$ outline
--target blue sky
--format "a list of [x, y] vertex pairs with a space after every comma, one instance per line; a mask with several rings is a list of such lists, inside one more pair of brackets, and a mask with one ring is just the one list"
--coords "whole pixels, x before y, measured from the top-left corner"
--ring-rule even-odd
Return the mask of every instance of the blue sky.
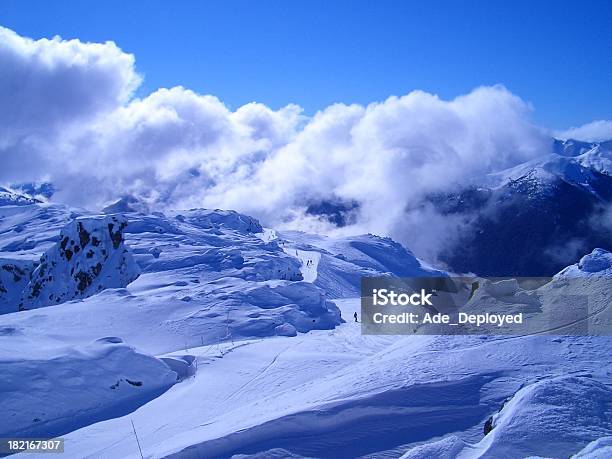
[[123, 50], [135, 54], [138, 71], [146, 78], [138, 93], [143, 96], [158, 88], [179, 85], [216, 96], [233, 108], [254, 100], [276, 108], [292, 102], [301, 105], [310, 114], [334, 102], [363, 104], [422, 89], [450, 99], [477, 86], [501, 83], [535, 107], [534, 119], [542, 125], [560, 129], [612, 116], [612, 1], [380, 1], [178, 1], [60, 1], [0, 1], [0, 24], [32, 39], [57, 35], [89, 41], [114, 40]]

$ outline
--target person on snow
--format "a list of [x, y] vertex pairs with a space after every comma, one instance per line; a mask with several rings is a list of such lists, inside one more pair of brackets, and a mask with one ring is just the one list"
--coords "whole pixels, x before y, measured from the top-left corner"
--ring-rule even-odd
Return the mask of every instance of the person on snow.
[[354, 318], [355, 322], [358, 322], [358, 317], [357, 312], [354, 312]]

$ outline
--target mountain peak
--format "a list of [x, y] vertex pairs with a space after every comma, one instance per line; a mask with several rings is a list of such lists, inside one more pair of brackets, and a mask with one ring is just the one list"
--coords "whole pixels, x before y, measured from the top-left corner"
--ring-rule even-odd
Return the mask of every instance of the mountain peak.
[[42, 201], [13, 191], [6, 188], [0, 187], [0, 206], [17, 205], [28, 205], [32, 204], [41, 203]]

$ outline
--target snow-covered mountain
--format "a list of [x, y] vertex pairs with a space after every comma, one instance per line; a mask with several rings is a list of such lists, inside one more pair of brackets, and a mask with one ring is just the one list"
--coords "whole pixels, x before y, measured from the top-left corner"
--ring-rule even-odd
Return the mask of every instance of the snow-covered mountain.
[[529, 276], [549, 276], [578, 259], [581, 255], [598, 247], [612, 249], [612, 238], [609, 226], [609, 210], [612, 205], [612, 142], [589, 144], [570, 140], [565, 142], [555, 141], [556, 153], [525, 163], [508, 170], [477, 178], [453, 192], [432, 196], [430, 200], [438, 211], [445, 215], [461, 216], [467, 223], [467, 230], [439, 258], [457, 272], [474, 272], [481, 275], [504, 276], [516, 275]]
[[26, 195], [18, 193], [3, 187], [0, 187], [0, 205], [27, 205], [37, 203], [41, 202], [36, 199]]
[[[612, 433], [612, 373], [608, 364], [612, 341], [608, 336], [365, 336], [351, 317], [359, 310], [359, 283], [363, 276], [446, 276], [445, 272], [428, 267], [396, 241], [372, 235], [338, 238], [262, 227], [256, 219], [233, 211], [197, 209], [159, 213], [140, 207], [110, 207], [104, 216], [56, 204], [11, 200], [0, 208], [0, 254], [2, 273], [0, 329], [0, 437], [63, 436], [66, 440], [65, 457], [141, 458], [135, 431], [144, 457], [322, 457], [490, 457], [600, 455], [609, 450]], [[599, 248], [559, 273], [552, 282], [529, 293], [547, 315], [572, 306], [565, 299], [584, 294], [586, 280], [596, 313], [607, 313], [612, 254]], [[498, 305], [518, 303], [525, 291], [501, 291], [486, 284], [473, 296]]]
[[[12, 400], [2, 431], [46, 435], [61, 434], [143, 403], [169, 387], [167, 373], [176, 372], [175, 381], [186, 371], [184, 357], [166, 358], [167, 366], [154, 364], [122, 343], [119, 336], [149, 353], [160, 354], [198, 346], [221, 346], [225, 343], [274, 336], [292, 336], [315, 329], [332, 329], [342, 323], [340, 312], [330, 298], [357, 294], [361, 274], [382, 275], [435, 272], [422, 267], [412, 254], [391, 240], [369, 236], [336, 241], [321, 237], [305, 242], [307, 236], [294, 232], [285, 236], [262, 228], [256, 219], [230, 211], [193, 209], [174, 213], [89, 215], [56, 204], [11, 202], [0, 209], [4, 226], [0, 242], [3, 312], [22, 311], [3, 316], [0, 327], [3, 355], [0, 364], [7, 375], [24, 389], [16, 393], [14, 385], [0, 386], [0, 398]], [[81, 384], [99, 388], [75, 399], [75, 382], [62, 376], [67, 372], [76, 373]], [[112, 363], [99, 361], [126, 354], [125, 359], [141, 359], [141, 364], [111, 369]], [[28, 375], [40, 370], [47, 382], [43, 389], [27, 386]], [[53, 385], [55, 405], [39, 404]], [[122, 387], [121, 398], [115, 400], [102, 390], [104, 386], [113, 391]], [[344, 276], [329, 295], [323, 288]], [[55, 368], [54, 360], [65, 361], [65, 367]], [[143, 385], [131, 385], [128, 381], [140, 381]], [[157, 373], [145, 369], [156, 368]]]

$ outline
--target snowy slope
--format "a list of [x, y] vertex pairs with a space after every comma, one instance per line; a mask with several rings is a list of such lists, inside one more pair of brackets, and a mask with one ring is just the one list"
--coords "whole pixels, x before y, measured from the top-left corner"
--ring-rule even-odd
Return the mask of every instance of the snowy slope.
[[[589, 391], [575, 401], [570, 398], [583, 387], [578, 385], [555, 399], [561, 414], [543, 418], [537, 414], [547, 413], [547, 398], [530, 404], [528, 413], [522, 407], [507, 412], [520, 417], [519, 427], [524, 431], [546, 428], [552, 440], [556, 428], [562, 423], [572, 432], [562, 450], [569, 453], [577, 452], [589, 442], [609, 433], [609, 390], [601, 385], [610, 383], [610, 372], [600, 366], [605, 354], [610, 352], [612, 344], [608, 338], [551, 338], [539, 337], [483, 339], [479, 337], [361, 337], [358, 324], [346, 323], [333, 332], [317, 331], [293, 338], [276, 338], [233, 345], [192, 349], [200, 362], [195, 377], [177, 385], [161, 396], [130, 415], [90, 426], [67, 436], [67, 451], [79, 451], [82, 457], [140, 457], [130, 429], [130, 419], [135, 422], [146, 457], [229, 457], [235, 454], [262, 453], [265, 458], [271, 450], [281, 450], [308, 457], [357, 457], [373, 454], [377, 457], [398, 457], [420, 442], [455, 434], [463, 442], [476, 444], [481, 440], [487, 419], [496, 414], [508, 399], [524, 400], [520, 388], [580, 369]], [[347, 316], [358, 306], [357, 300], [338, 302]], [[525, 441], [516, 445], [529, 453], [539, 451], [537, 442]], [[503, 443], [509, 449], [517, 440], [507, 436]], [[577, 412], [586, 413], [572, 423], [567, 420]], [[500, 440], [504, 427], [497, 423]], [[416, 457], [438, 457], [430, 454]]]
[[591, 143], [581, 142], [570, 139], [562, 142], [555, 139], [554, 153], [537, 158], [506, 170], [490, 174], [484, 177], [474, 178], [475, 182], [482, 186], [499, 187], [510, 181], [517, 180], [530, 173], [534, 173], [550, 180], [556, 178], [583, 185], [593, 179], [593, 174], [598, 173], [606, 175], [610, 175], [612, 160], [612, 142]]
[[572, 459], [604, 459], [608, 458], [612, 456], [612, 437], [608, 436], [597, 439], [590, 443], [582, 450], [575, 455], [572, 456]]
[[[5, 355], [0, 361], [3, 373], [19, 380], [34, 367], [51, 369], [38, 376], [45, 384], [23, 385], [29, 400], [14, 399], [23, 409], [24, 420], [16, 428], [26, 431], [27, 420], [42, 419], [36, 411], [51, 389], [59, 403], [45, 410], [44, 422], [46, 434], [57, 434], [121, 411], [108, 406], [116, 393], [105, 377], [100, 388], [79, 399], [61, 381], [62, 376], [75, 361], [92, 342], [105, 336], [119, 336], [142, 351], [156, 354], [188, 349], [192, 347], [271, 336], [291, 336], [314, 329], [330, 329], [341, 323], [339, 311], [326, 297], [325, 293], [301, 274], [301, 260], [288, 254], [274, 241], [265, 242], [257, 235], [263, 230], [256, 220], [231, 211], [191, 210], [169, 215], [129, 214], [127, 220], [117, 215], [101, 217], [79, 217], [62, 228], [58, 225], [48, 228], [49, 234], [45, 241], [17, 247], [9, 255], [31, 261], [45, 248], [32, 274], [23, 278], [32, 278], [23, 290], [28, 310], [3, 316], [0, 339]], [[36, 227], [43, 211], [66, 217], [64, 210], [46, 205], [17, 213], [25, 228]], [[96, 356], [87, 351], [81, 369], [74, 370], [83, 375], [79, 384], [89, 385], [87, 371], [115, 362], [106, 353]], [[123, 377], [124, 371], [118, 367], [107, 376], [116, 380], [139, 380], [139, 364], [132, 375]], [[158, 393], [169, 367], [162, 365], [160, 375], [152, 378], [153, 393]], [[151, 398], [141, 394], [133, 401], [117, 402], [128, 411]], [[31, 352], [37, 349], [59, 350], [38, 358]], [[6, 397], [12, 397], [10, 387], [0, 385]], [[165, 361], [175, 370], [177, 359]], [[65, 362], [66, 369], [56, 368], [59, 361]], [[68, 425], [61, 420], [67, 416], [73, 418]], [[89, 276], [87, 282], [82, 281], [81, 271]], [[130, 282], [139, 270], [141, 274], [135, 282]], [[15, 237], [10, 230], [6, 239]], [[10, 427], [3, 424], [1, 432]], [[20, 361], [14, 355], [24, 355]], [[2, 208], [8, 215], [11, 209]]]
[[[542, 450], [530, 435], [546, 434], [549, 442], [570, 417], [577, 420], [554, 452], [565, 456], [592, 449], [605, 452], [607, 436], [611, 436], [609, 404], [611, 338], [603, 337], [363, 336], [351, 316], [359, 310], [359, 281], [362, 276], [417, 276], [446, 274], [426, 267], [402, 246], [389, 239], [368, 235], [342, 239], [265, 229], [253, 218], [230, 211], [193, 209], [187, 211], [149, 214], [127, 213], [123, 239], [141, 274], [122, 288], [103, 288], [99, 293], [50, 306], [0, 316], [0, 399], [12, 415], [0, 419], [0, 435], [63, 435], [66, 439], [66, 458], [140, 458], [132, 427], [133, 420], [145, 457], [304, 457], [444, 457], [462, 457], [540, 454]], [[61, 246], [61, 228], [77, 237], [79, 221], [106, 222], [116, 216], [74, 218], [67, 209], [46, 204], [0, 207], [1, 212], [22, 223], [32, 243], [2, 254], [17, 260], [32, 260]], [[557, 284], [541, 287], [537, 293], [542, 309], [564, 307], [562, 296], [573, 293], [562, 286], [566, 276], [597, 280], [590, 285], [600, 307], [609, 307], [607, 275], [612, 268], [609, 253], [601, 249], [556, 276]], [[41, 241], [30, 228], [43, 228], [42, 211], [56, 219]], [[14, 230], [0, 233], [0, 248], [16, 240]], [[106, 260], [100, 262], [120, 273], [120, 265]], [[64, 274], [71, 262], [61, 257]], [[494, 429], [484, 436], [488, 419]]]
[[[349, 321], [332, 330], [313, 331], [290, 338], [279, 337], [260, 340], [226, 341], [187, 349], [198, 361], [197, 373], [127, 416], [91, 425], [67, 435], [67, 451], [77, 457], [140, 457], [130, 426], [133, 420], [146, 457], [227, 457], [258, 453], [263, 457], [400, 457], [465, 457], [514, 457], [541, 453], [543, 448], [537, 440], [543, 434], [556, 449], [548, 448], [549, 457], [567, 457], [610, 433], [610, 367], [602, 364], [612, 350], [611, 338], [538, 336], [485, 338], [477, 336], [414, 336], [410, 337], [362, 336], [358, 324]], [[336, 300], [345, 318], [359, 309], [359, 299]], [[484, 430], [488, 420], [494, 417], [493, 430], [485, 437]], [[567, 440], [559, 443], [559, 431]], [[170, 354], [183, 355], [185, 351]]]
[[41, 255], [58, 241], [60, 230], [73, 220], [84, 213], [84, 211], [67, 207], [62, 205], [34, 204], [21, 205], [0, 205], [0, 257], [13, 259], [38, 261]]
[[517, 392], [500, 410], [491, 417], [491, 429], [481, 441], [475, 444], [470, 444], [453, 435], [439, 441], [419, 446], [406, 453], [402, 458], [411, 459], [437, 457], [486, 458], [507, 458], [537, 456], [544, 457], [568, 457], [577, 451], [577, 445], [583, 445], [588, 438], [596, 439], [608, 435], [612, 429], [612, 389], [586, 374], [577, 376], [560, 376], [544, 379], [528, 385]]
[[[337, 239], [325, 236], [292, 231], [276, 233], [278, 241], [288, 254], [301, 258], [303, 268], [309, 278], [331, 298], [357, 297], [360, 293], [360, 278], [366, 276], [390, 276], [409, 277], [446, 275], [441, 271], [427, 268], [408, 250], [393, 240], [372, 235], [364, 235]], [[307, 264], [310, 259], [311, 265]]]
[[19, 330], [4, 326], [0, 330], [1, 338], [11, 337], [14, 344], [20, 344], [20, 354], [13, 348], [1, 348], [0, 353], [0, 366], [2, 373], [2, 383], [0, 393], [0, 403], [3, 408], [3, 415], [0, 419], [0, 430], [4, 436], [29, 437], [43, 437], [60, 435], [91, 423], [125, 414], [142, 404], [158, 396], [174, 384], [178, 375], [160, 360], [137, 351], [121, 342], [119, 338], [103, 338], [82, 346], [65, 346], [55, 347], [51, 342], [43, 347], [33, 348], [31, 343], [22, 337]]

